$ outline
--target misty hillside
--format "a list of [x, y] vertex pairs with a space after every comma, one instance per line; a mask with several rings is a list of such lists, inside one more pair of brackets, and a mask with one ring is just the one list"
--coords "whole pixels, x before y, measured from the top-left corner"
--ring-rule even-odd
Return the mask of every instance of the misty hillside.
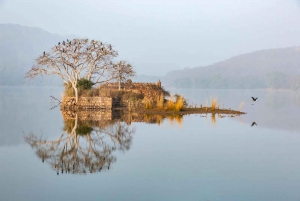
[[[296, 88], [300, 81], [300, 47], [289, 47], [291, 48], [264, 50], [241, 55], [212, 65], [169, 72], [166, 76], [161, 77], [163, 84], [167, 86], [187, 88], [268, 88]], [[68, 39], [66, 37], [50, 33], [41, 29], [10, 24], [0, 24], [0, 85], [23, 85], [25, 73], [35, 64], [35, 59], [45, 51], [48, 51], [60, 41]], [[53, 85], [57, 86], [63, 84], [59, 77], [51, 76], [44, 76], [44, 78], [38, 78], [24, 84], [29, 85], [31, 84], [40, 86]], [[135, 81], [142, 82], [156, 82], [160, 77], [154, 76], [140, 75], [132, 79]]]
[[[0, 24], [0, 85], [22, 85], [24, 81], [24, 76], [27, 71], [31, 68], [34, 63], [36, 58], [44, 52], [42, 51], [48, 51], [59, 41], [66, 40], [65, 37], [47, 32], [41, 29], [10, 24]], [[53, 77], [51, 79], [47, 78], [43, 79], [39, 78], [35, 80], [24, 83], [27, 85], [31, 83], [35, 84], [44, 85], [56, 85], [61, 84], [61, 80]]]
[[165, 83], [169, 86], [188, 88], [295, 88], [300, 81], [300, 47], [289, 47], [291, 48], [275, 49], [258, 51], [234, 57], [230, 59], [204, 67], [199, 67], [169, 72], [163, 79]]

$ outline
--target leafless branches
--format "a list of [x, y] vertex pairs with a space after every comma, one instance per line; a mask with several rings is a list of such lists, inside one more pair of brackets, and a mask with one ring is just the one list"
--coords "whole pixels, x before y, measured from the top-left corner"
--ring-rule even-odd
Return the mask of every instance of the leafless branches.
[[26, 78], [30, 79], [34, 78], [39, 75], [56, 75], [60, 77], [66, 83], [70, 82], [74, 89], [76, 96], [76, 103], [78, 100], [77, 83], [79, 79], [84, 78], [91, 81], [98, 82], [102, 80], [106, 81], [112, 79], [113, 66], [112, 59], [118, 55], [117, 51], [113, 50], [111, 45], [103, 43], [99, 41], [84, 39], [73, 39], [75, 40], [60, 43], [54, 46], [50, 52], [45, 52], [36, 59], [36, 65], [31, 68], [26, 74]]
[[135, 71], [133, 69], [132, 65], [130, 64], [126, 61], [120, 61], [113, 65], [113, 71], [112, 75], [113, 79], [114, 79], [118, 80], [119, 86], [119, 91], [121, 88], [121, 82], [126, 80], [128, 77], [135, 76]]
[[53, 96], [50, 96], [51, 100], [51, 105], [53, 106], [49, 109], [52, 110], [59, 106], [62, 102], [58, 99]]

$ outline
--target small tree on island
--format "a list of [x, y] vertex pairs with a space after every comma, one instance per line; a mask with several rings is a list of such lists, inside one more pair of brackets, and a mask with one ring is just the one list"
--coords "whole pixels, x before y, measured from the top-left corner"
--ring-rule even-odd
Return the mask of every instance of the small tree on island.
[[111, 45], [103, 43], [99, 41], [84, 39], [75, 39], [71, 41], [64, 41], [55, 45], [49, 53], [45, 52], [36, 59], [36, 64], [26, 74], [26, 78], [30, 79], [34, 78], [39, 75], [56, 75], [61, 77], [65, 84], [70, 84], [74, 90], [76, 102], [78, 102], [78, 81], [83, 78], [89, 81], [93, 81], [95, 83], [102, 83], [107, 82], [114, 79], [114, 75], [115, 69], [112, 60], [118, 55], [117, 51], [113, 50]]
[[121, 82], [126, 80], [126, 79], [130, 77], [135, 76], [135, 71], [133, 69], [132, 65], [130, 64], [126, 61], [120, 61], [115, 64], [114, 63], [113, 77], [118, 81], [119, 91], [121, 90]]

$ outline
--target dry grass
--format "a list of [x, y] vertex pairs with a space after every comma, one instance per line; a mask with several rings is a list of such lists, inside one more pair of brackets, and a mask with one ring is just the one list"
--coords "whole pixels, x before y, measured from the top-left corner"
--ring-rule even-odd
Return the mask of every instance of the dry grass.
[[217, 104], [217, 98], [215, 97], [216, 98], [211, 98], [211, 109], [213, 112], [216, 108]]
[[[159, 110], [168, 111], [181, 111], [184, 107], [185, 103], [185, 99], [181, 96], [177, 95], [178, 96], [173, 97], [169, 100], [164, 101], [164, 97], [162, 97], [158, 100], [156, 104], [156, 108]], [[148, 108], [144, 107], [147, 109], [150, 109]]]
[[174, 110], [175, 108], [175, 103], [173, 101], [169, 100], [168, 99], [165, 105], [164, 110]]
[[164, 106], [164, 98], [162, 95], [160, 98], [159, 96], [157, 103], [157, 107], [159, 110], [163, 110]]
[[148, 100], [144, 100], [144, 105], [145, 109], [152, 109], [153, 108], [152, 103], [151, 101], [147, 99]]
[[238, 111], [240, 112], [244, 104], [244, 101], [242, 101], [239, 106]]
[[175, 111], [181, 111], [183, 109], [184, 105], [184, 98], [180, 96], [176, 101], [175, 106]]

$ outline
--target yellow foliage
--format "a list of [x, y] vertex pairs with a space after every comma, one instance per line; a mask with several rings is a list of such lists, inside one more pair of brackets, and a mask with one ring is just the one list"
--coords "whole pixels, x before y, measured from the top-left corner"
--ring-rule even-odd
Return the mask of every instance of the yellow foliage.
[[175, 108], [175, 103], [173, 101], [169, 100], [168, 99], [165, 105], [165, 108], [163, 109], [168, 110], [174, 110]]
[[181, 111], [183, 109], [184, 105], [184, 101], [182, 97], [179, 97], [176, 102], [175, 105], [175, 111]]
[[215, 97], [216, 98], [211, 98], [211, 109], [212, 111], [216, 109], [217, 103], [217, 98]]
[[159, 98], [157, 102], [157, 108], [160, 110], [162, 110], [164, 106], [164, 97], [163, 96]]
[[147, 109], [151, 109], [152, 107], [152, 102], [150, 100], [146, 99], [145, 102], [144, 106], [146, 110]]

